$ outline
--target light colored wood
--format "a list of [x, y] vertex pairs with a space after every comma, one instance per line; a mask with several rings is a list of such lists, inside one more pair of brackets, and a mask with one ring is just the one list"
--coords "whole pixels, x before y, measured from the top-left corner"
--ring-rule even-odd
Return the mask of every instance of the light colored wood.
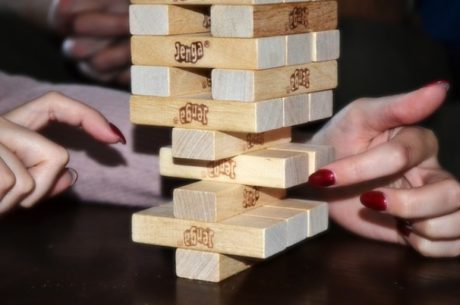
[[264, 69], [283, 66], [286, 61], [286, 47], [285, 36], [277, 36], [261, 38], [237, 39], [239, 38], [218, 38], [207, 35], [178, 35], [176, 36], [133, 36], [131, 40], [131, 51], [133, 64], [138, 65], [151, 65], [187, 67], [228, 68], [239, 69]]
[[308, 221], [307, 238], [312, 237], [318, 234], [327, 230], [329, 222], [328, 213], [328, 204], [325, 202], [316, 201], [299, 199], [294, 199], [290, 198], [277, 201], [273, 201], [264, 206], [269, 207], [279, 207], [291, 209], [298, 209], [307, 212], [308, 216]]
[[130, 31], [132, 35], [171, 35], [182, 34], [205, 33], [210, 31], [210, 24], [209, 7], [195, 6], [183, 6], [171, 5], [158, 4], [154, 5], [130, 5], [129, 11]]
[[130, 118], [132, 123], [137, 124], [176, 127], [209, 130], [258, 133], [272, 130], [283, 127], [283, 103], [282, 99], [277, 99], [254, 103], [238, 103], [227, 101], [221, 101], [203, 98], [172, 98], [137, 96], [132, 96], [130, 103]]
[[198, 280], [210, 282], [220, 282], [234, 275], [251, 267], [256, 262], [245, 258], [231, 256], [215, 253], [182, 249], [177, 249], [175, 258], [176, 274], [179, 277], [194, 280]]
[[287, 52], [286, 57], [286, 65], [294, 65], [308, 63], [312, 62], [329, 61], [338, 59], [340, 55], [340, 34], [338, 30], [332, 30], [328, 31], [316, 32], [292, 35], [286, 36], [286, 48]]
[[168, 204], [161, 206], [155, 207], [133, 214], [132, 219], [132, 238], [134, 242], [164, 246], [181, 248], [257, 258], [267, 258], [285, 249], [287, 233], [286, 224], [283, 220], [241, 215], [230, 218], [220, 223], [210, 223], [173, 218], [173, 204]]
[[309, 171], [308, 166], [308, 155], [303, 152], [292, 152], [284, 150], [264, 150], [246, 153], [229, 159], [225, 159], [218, 161], [201, 161], [182, 159], [172, 159], [172, 152], [170, 147], [163, 147], [160, 151], [160, 174], [165, 176], [216, 181], [240, 184], [276, 188], [287, 188], [308, 182]]
[[218, 222], [245, 212], [253, 208], [261, 206], [272, 201], [276, 201], [286, 196], [286, 191], [282, 189], [262, 188], [243, 185], [209, 181], [201, 181], [191, 184], [175, 189], [173, 194], [174, 208], [174, 216], [177, 218], [210, 222]]
[[172, 149], [173, 157], [178, 158], [214, 161], [235, 156], [246, 152], [253, 151], [284, 143], [289, 143], [291, 140], [291, 128], [287, 127], [263, 133], [244, 133], [224, 132], [208, 130], [187, 129], [181, 128], [174, 128], [172, 134]]
[[339, 58], [340, 54], [340, 32], [337, 30], [333, 30], [329, 31], [318, 32], [312, 33], [313, 37], [312, 39], [313, 43], [312, 54], [312, 61], [319, 61], [334, 60]]
[[308, 167], [309, 168], [308, 172], [309, 176], [317, 170], [334, 161], [335, 157], [335, 153], [333, 147], [325, 145], [316, 145], [300, 143], [287, 143], [268, 148], [269, 150], [272, 149], [279, 151], [289, 151], [293, 152], [304, 153], [308, 155], [309, 164]]
[[210, 70], [206, 69], [180, 68], [156, 66], [131, 66], [131, 85], [132, 93], [136, 95], [141, 95], [167, 97], [173, 97], [191, 95], [195, 95], [210, 92], [211, 90]]
[[[234, 4], [232, 5], [240, 4], [238, 5], [244, 4], [253, 5], [258, 4], [281, 3], [284, 1], [280, 0], [180, 0], [180, 5], [201, 5], [224, 4]], [[178, 0], [131, 0], [131, 3], [142, 4], [178, 4]], [[311, 0], [314, 1], [316, 0]]]
[[286, 36], [286, 48], [287, 52], [286, 57], [286, 65], [293, 65], [304, 64], [309, 63], [313, 61], [313, 54], [312, 56], [313, 48], [313, 33], [305, 33], [301, 34], [290, 35]]
[[326, 118], [332, 116], [333, 112], [333, 94], [331, 90], [327, 90], [329, 91], [313, 92], [313, 93], [297, 95], [283, 98], [284, 108], [284, 126], [292, 126], [306, 123]]
[[214, 37], [239, 37], [243, 38], [260, 37], [295, 34], [299, 33], [325, 31], [337, 28], [337, 1], [327, 1], [311, 2], [256, 6], [240, 5], [213, 5], [211, 9], [211, 15], [212, 21], [211, 32]]
[[212, 73], [212, 95], [214, 99], [225, 100], [245, 101], [247, 102], [288, 96], [331, 89], [337, 86], [337, 61], [326, 61], [321, 62], [254, 71], [248, 70], [213, 69]]

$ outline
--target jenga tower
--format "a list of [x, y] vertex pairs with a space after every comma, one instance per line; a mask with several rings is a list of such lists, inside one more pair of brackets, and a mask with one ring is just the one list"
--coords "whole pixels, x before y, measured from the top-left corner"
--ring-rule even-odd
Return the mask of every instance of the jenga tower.
[[241, 0], [132, 0], [130, 19], [132, 38], [132, 97], [130, 102], [131, 120], [134, 124], [173, 126], [172, 146], [160, 150], [160, 169], [161, 175], [202, 180], [174, 190], [173, 202], [133, 214], [132, 233], [134, 242], [176, 247], [176, 272], [179, 277], [217, 282], [248, 268], [259, 259], [265, 259], [305, 239], [326, 230], [328, 225], [327, 203], [286, 198], [286, 189], [307, 182], [309, 175], [332, 160], [333, 154], [331, 147], [291, 143], [291, 127], [332, 116], [332, 90], [337, 84], [337, 59], [339, 55], [339, 33], [337, 29], [337, 1], [313, 1]]

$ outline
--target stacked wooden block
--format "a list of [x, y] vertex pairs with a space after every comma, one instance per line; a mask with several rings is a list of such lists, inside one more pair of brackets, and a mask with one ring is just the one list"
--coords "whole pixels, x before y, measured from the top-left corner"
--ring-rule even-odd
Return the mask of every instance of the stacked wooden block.
[[160, 152], [160, 171], [161, 175], [202, 180], [174, 190], [173, 203], [159, 206], [134, 214], [132, 228], [133, 240], [137, 242], [179, 248], [176, 253], [176, 274], [181, 277], [217, 282], [248, 268], [258, 259], [267, 258], [305, 239], [326, 230], [328, 222], [327, 203], [286, 198], [286, 189], [307, 182], [309, 175], [333, 159], [331, 147], [291, 143], [291, 127], [332, 116], [332, 90], [337, 84], [337, 59], [339, 55], [339, 33], [337, 29], [337, 3], [333, 1], [312, 1], [285, 3], [275, 0], [132, 0], [130, 19], [132, 38], [132, 76], [131, 121], [136, 124], [167, 126], [173, 127], [172, 147], [163, 147]]

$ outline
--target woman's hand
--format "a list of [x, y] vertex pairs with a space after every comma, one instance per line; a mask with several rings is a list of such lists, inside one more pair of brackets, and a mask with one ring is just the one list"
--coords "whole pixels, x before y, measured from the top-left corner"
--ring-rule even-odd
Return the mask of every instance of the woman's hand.
[[460, 256], [460, 187], [458, 181], [440, 166], [437, 159], [438, 145], [435, 135], [429, 130], [419, 127], [409, 126], [426, 118], [440, 106], [445, 98], [448, 87], [447, 82], [438, 82], [408, 94], [374, 99], [363, 99], [353, 102], [339, 113], [321, 130], [312, 139], [312, 143], [334, 145], [336, 152], [337, 160], [312, 175], [309, 181], [311, 185], [319, 187], [330, 187], [324, 192], [331, 197], [330, 213], [332, 218], [348, 229], [360, 235], [375, 239], [406, 244], [410, 245], [425, 256]]
[[4, 114], [0, 118], [0, 215], [18, 205], [25, 207], [30, 207], [46, 196], [51, 196], [63, 191], [72, 185], [77, 180], [77, 174], [74, 169], [66, 168], [69, 158], [68, 152], [62, 147], [36, 132], [54, 121], [82, 128], [96, 139], [105, 143], [116, 143], [125, 141], [123, 136], [119, 130], [105, 119], [98, 111], [83, 104], [60, 94], [52, 92]]

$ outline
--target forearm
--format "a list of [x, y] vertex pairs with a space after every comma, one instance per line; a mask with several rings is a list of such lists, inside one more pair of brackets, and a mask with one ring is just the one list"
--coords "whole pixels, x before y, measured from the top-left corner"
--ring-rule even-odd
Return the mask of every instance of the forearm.
[[48, 26], [48, 18], [50, 9], [54, 1], [55, 0], [3, 0], [0, 3], [0, 10], [9, 11], [18, 15], [24, 18], [41, 26], [46, 27]]

